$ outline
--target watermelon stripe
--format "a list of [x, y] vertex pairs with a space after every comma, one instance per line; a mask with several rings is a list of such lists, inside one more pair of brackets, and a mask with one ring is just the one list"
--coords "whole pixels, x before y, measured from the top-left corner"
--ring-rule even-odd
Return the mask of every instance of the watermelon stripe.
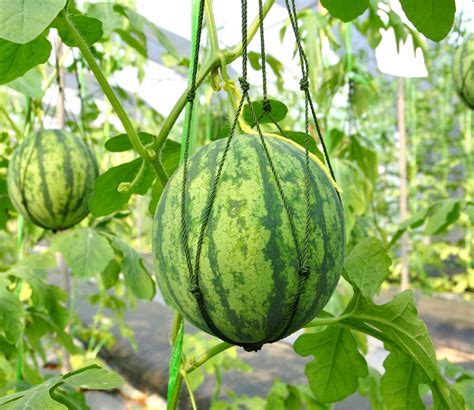
[[15, 151], [9, 165], [8, 178], [8, 185], [9, 195], [16, 209], [35, 224], [48, 229], [65, 229], [79, 222], [88, 214], [88, 202], [92, 194], [96, 174], [94, 160], [81, 139], [74, 136], [68, 136], [59, 130], [46, 130], [41, 132], [27, 136]]
[[[225, 164], [203, 243], [199, 281], [207, 312], [213, 323], [225, 337], [239, 344], [267, 342], [281, 336], [291, 314], [299, 281], [298, 270], [299, 262], [287, 215], [277, 186], [259, 139], [252, 136], [236, 136]], [[326, 304], [335, 288], [342, 269], [344, 254], [344, 226], [341, 207], [334, 186], [321, 168], [312, 161], [310, 178], [311, 188], [311, 230], [309, 260], [311, 271], [302, 291], [289, 333], [295, 330], [311, 319]], [[194, 325], [210, 333], [193, 296], [189, 291], [190, 278], [181, 244], [181, 223], [180, 208], [182, 180], [182, 167], [171, 178], [160, 199], [155, 216], [153, 230], [153, 246], [157, 278], [165, 300], [178, 310]], [[225, 142], [219, 140], [206, 146], [190, 159], [188, 171], [188, 199], [186, 214], [191, 255], [194, 259], [203, 213]], [[305, 161], [304, 152], [279, 139], [266, 138], [268, 148], [294, 219], [295, 228], [300, 242], [304, 237], [306, 221], [305, 186], [304, 179]]]

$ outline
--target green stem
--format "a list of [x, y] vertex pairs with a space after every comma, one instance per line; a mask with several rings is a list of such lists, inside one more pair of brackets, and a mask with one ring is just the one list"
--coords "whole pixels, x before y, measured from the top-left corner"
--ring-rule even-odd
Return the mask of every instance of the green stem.
[[[197, 117], [198, 103], [188, 104], [187, 103], [185, 111], [184, 125], [182, 133], [180, 159], [181, 164], [184, 159], [186, 144], [186, 138], [189, 136], [188, 146], [190, 155], [193, 153], [196, 145], [197, 125]], [[197, 50], [199, 48], [198, 39], [198, 21], [200, 9], [200, 0], [193, 0], [192, 7], [192, 31], [190, 63], [188, 70], [188, 88], [191, 88], [192, 84], [194, 67], [193, 68], [193, 63], [196, 57], [199, 59], [199, 56], [196, 56]], [[209, 1], [205, 1], [206, 5], [208, 5]]]
[[17, 127], [15, 123], [12, 119], [3, 105], [0, 105], [0, 113], [2, 113], [10, 125], [17, 136], [17, 138], [19, 138], [23, 135], [19, 128]]
[[211, 54], [217, 54], [219, 51], [219, 46], [215, 21], [212, 4], [212, 0], [206, 0], [205, 4], [205, 8], [206, 24], [209, 37], [210, 44], [211, 50]]
[[[219, 66], [222, 56], [228, 65], [242, 55], [242, 42], [230, 50], [223, 52], [221, 51], [216, 54], [211, 54], [210, 58], [206, 61], [197, 74], [196, 83], [197, 88], [201, 85], [211, 71], [215, 68]], [[161, 129], [157, 138], [150, 148], [159, 153], [163, 145], [171, 130], [185, 106], [187, 102], [186, 96], [189, 91], [189, 86], [186, 89], [178, 100], [165, 121]], [[248, 29], [247, 43], [250, 43], [257, 32], [259, 27], [259, 19], [257, 16]], [[263, 17], [267, 15], [275, 0], [267, 0], [263, 6]]]
[[[18, 216], [17, 237], [17, 253], [19, 261], [23, 259], [24, 249], [24, 216]], [[16, 375], [16, 380], [23, 380], [23, 358], [24, 350], [23, 337], [23, 333], [19, 340], [17, 352]], [[20, 279], [17, 284], [16, 293], [15, 291], [17, 297], [20, 298], [22, 287], [22, 282]]]
[[[242, 55], [243, 49], [243, 45], [241, 41], [237, 46], [236, 46], [230, 51], [226, 53], [226, 59], [228, 63], [232, 62], [236, 59]], [[249, 44], [259, 29], [260, 25], [260, 21], [258, 15], [253, 21], [248, 29], [247, 42]], [[268, 0], [262, 5], [263, 18], [265, 18], [268, 13], [275, 2], [275, 0]]]
[[182, 323], [183, 322], [183, 318], [181, 314], [176, 311], [175, 311], [173, 316], [171, 332], [170, 339], [170, 343], [173, 344], [175, 343]]
[[192, 390], [192, 386], [191, 386], [186, 372], [184, 371], [182, 371], [182, 378], [184, 379], [188, 392], [193, 410], [197, 410], [196, 402], [195, 399], [194, 394]]
[[204, 364], [213, 357], [230, 348], [234, 345], [224, 342], [220, 342], [220, 343], [213, 347], [202, 355], [196, 359], [191, 360], [185, 368], [185, 372], [188, 374], [192, 372], [196, 369]]
[[156, 171], [160, 180], [165, 184], [168, 178], [158, 156], [149, 151], [142, 143], [132, 123], [123, 106], [112, 88], [108, 82], [103, 72], [94, 57], [89, 47], [65, 11], [63, 11], [62, 16], [66, 27], [73, 38], [99, 84], [102, 90], [109, 101], [120, 120], [130, 140], [133, 149], [141, 156], [152, 164]]
[[346, 62], [347, 60], [347, 70], [348, 72], [352, 72], [353, 65], [352, 64], [352, 27], [351, 22], [347, 22], [349, 23], [345, 23], [346, 27], [345, 36], [345, 44], [347, 57]]
[[337, 324], [349, 316], [345, 315], [344, 316], [336, 317], [320, 318], [316, 318], [304, 326], [304, 328], [309, 328], [313, 327], [326, 326], [330, 325]]

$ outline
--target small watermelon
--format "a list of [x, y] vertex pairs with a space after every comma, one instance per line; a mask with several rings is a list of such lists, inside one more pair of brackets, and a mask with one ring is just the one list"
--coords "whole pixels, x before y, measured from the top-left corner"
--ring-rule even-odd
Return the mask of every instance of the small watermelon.
[[474, 32], [468, 36], [457, 50], [454, 56], [453, 65], [452, 69], [454, 82], [457, 93], [465, 104], [472, 109], [474, 109]]
[[8, 188], [9, 196], [17, 211], [33, 223], [46, 229], [57, 230], [66, 229], [80, 222], [88, 213], [88, 203], [93, 191], [95, 179], [98, 172], [95, 157], [82, 139], [58, 130], [46, 130], [41, 132], [30, 134], [16, 149], [9, 164], [8, 173]]
[[[235, 136], [228, 154], [203, 242], [199, 280], [206, 312], [214, 325], [227, 340], [239, 345], [259, 346], [291, 334], [313, 318], [326, 305], [337, 285], [343, 266], [345, 243], [343, 213], [334, 184], [323, 167], [310, 159], [310, 235], [307, 279], [303, 283], [297, 308], [292, 316], [299, 279], [299, 262], [288, 216], [259, 138], [247, 135]], [[158, 282], [165, 300], [195, 326], [215, 336], [202, 315], [191, 289], [190, 276], [181, 239], [181, 197], [183, 170], [181, 166], [170, 179], [160, 199], [154, 219], [153, 236], [153, 251]], [[264, 137], [294, 221], [298, 239], [301, 249], [305, 236], [306, 219], [305, 182], [305, 152], [296, 146], [276, 137]], [[201, 148], [189, 161], [186, 214], [189, 246], [193, 263], [204, 210], [226, 140], [218, 140]]]

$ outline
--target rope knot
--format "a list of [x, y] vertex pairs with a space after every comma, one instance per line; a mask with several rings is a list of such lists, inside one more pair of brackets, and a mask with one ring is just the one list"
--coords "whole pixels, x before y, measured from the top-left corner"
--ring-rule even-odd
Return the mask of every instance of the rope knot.
[[191, 91], [188, 91], [186, 98], [188, 102], [192, 102], [195, 98], [195, 91], [193, 90], [189, 90]]
[[262, 107], [264, 112], [269, 113], [271, 112], [272, 108], [270, 101], [267, 99], [266, 98], [263, 102], [263, 106]]
[[309, 81], [307, 76], [306, 76], [302, 78], [299, 83], [300, 85], [300, 90], [305, 92], [308, 91], [309, 87]]
[[310, 269], [308, 265], [304, 264], [305, 265], [300, 266], [298, 274], [303, 278], [306, 279], [309, 277], [310, 273]]
[[192, 293], [196, 299], [202, 299], [203, 295], [201, 290], [198, 286], [194, 284], [189, 289], [190, 293]]
[[242, 91], [245, 93], [249, 90], [250, 86], [247, 80], [243, 77], [239, 77], [239, 79], [238, 79], [241, 86]]

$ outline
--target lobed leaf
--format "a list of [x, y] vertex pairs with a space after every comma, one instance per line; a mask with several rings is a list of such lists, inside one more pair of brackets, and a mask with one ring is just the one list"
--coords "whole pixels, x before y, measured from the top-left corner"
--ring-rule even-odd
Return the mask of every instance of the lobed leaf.
[[356, 342], [350, 330], [336, 325], [318, 333], [304, 334], [298, 338], [294, 345], [295, 352], [302, 356], [314, 355], [315, 359], [306, 365], [305, 371], [310, 387], [318, 401], [325, 403], [340, 401], [355, 392], [358, 386], [358, 378], [367, 376], [368, 370], [364, 357], [359, 353]]
[[375, 238], [369, 237], [357, 243], [348, 257], [346, 258], [344, 266], [344, 276], [353, 286], [359, 290], [364, 297], [370, 298], [374, 297], [381, 284], [388, 276], [390, 272], [391, 259], [387, 254], [381, 241]]

